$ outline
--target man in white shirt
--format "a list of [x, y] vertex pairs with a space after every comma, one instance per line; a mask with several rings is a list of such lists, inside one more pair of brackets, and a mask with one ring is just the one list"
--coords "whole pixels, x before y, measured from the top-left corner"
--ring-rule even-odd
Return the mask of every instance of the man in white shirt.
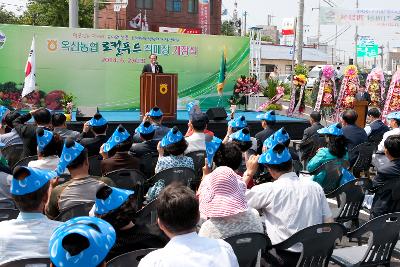
[[[297, 232], [307, 227], [318, 224], [328, 222], [332, 222], [332, 215], [323, 190], [320, 185], [312, 181], [300, 179], [292, 170], [292, 159], [288, 150], [282, 143], [276, 143], [265, 153], [258, 158], [258, 162], [264, 165], [275, 181], [255, 186], [246, 192], [246, 196], [249, 206], [262, 211], [265, 216], [265, 222], [267, 233], [272, 243], [275, 244], [282, 242]], [[274, 266], [295, 266], [300, 255], [301, 247], [295, 246], [287, 251], [274, 251], [270, 252], [272, 258], [269, 259]], [[247, 175], [243, 178], [247, 184], [258, 168], [253, 168], [248, 163]], [[249, 161], [253, 162], [254, 156]]]
[[199, 205], [194, 193], [188, 187], [179, 185], [170, 185], [164, 189], [158, 197], [157, 207], [158, 223], [161, 230], [171, 239], [164, 248], [151, 252], [140, 261], [139, 267], [161, 266], [166, 267], [196, 267], [210, 266], [217, 267], [224, 267], [239, 266], [237, 259], [230, 245], [222, 240], [199, 237], [196, 232], [196, 225], [199, 220]]
[[26, 258], [49, 257], [48, 244], [53, 230], [62, 223], [56, 221], [52, 221], [42, 214], [42, 212], [47, 201], [52, 187], [51, 180], [57, 176], [55, 172], [26, 167], [17, 167], [14, 171], [10, 190], [12, 197], [20, 211], [19, 216], [15, 220], [4, 221], [0, 223], [0, 265], [10, 261]]
[[197, 113], [193, 114], [191, 119], [188, 123], [189, 131], [193, 130], [193, 134], [192, 134], [184, 139], [188, 142], [188, 146], [186, 150], [185, 149], [185, 154], [195, 151], [204, 150], [202, 151], [206, 151], [205, 142], [209, 142], [213, 139], [212, 138], [211, 136], [204, 133], [204, 131], [207, 127], [208, 122], [208, 118], [206, 114], [202, 113]]

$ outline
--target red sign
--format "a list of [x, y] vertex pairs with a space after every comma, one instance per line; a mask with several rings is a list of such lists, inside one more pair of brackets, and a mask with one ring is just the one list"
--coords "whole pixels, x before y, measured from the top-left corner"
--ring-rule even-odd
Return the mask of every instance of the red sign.
[[181, 28], [163, 27], [159, 27], [159, 32], [179, 33], [192, 34], [200, 34], [202, 33], [202, 29], [200, 28]]

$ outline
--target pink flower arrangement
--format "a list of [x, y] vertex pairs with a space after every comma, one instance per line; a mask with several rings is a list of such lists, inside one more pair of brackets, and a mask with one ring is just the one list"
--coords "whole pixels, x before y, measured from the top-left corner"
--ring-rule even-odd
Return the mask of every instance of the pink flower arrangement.
[[322, 70], [323, 76], [327, 79], [329, 80], [330, 79], [334, 76], [335, 72], [334, 68], [332, 67], [334, 66], [329, 65], [325, 65]]
[[350, 65], [348, 66], [347, 66], [344, 72], [344, 75], [349, 78], [351, 79], [355, 78], [358, 74], [358, 71], [356, 66], [354, 65]]

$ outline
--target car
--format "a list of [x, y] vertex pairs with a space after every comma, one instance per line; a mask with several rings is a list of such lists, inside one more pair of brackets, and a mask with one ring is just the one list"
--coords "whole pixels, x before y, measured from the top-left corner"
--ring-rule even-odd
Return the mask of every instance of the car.
[[323, 67], [323, 65], [318, 65], [314, 67], [313, 67], [311, 71], [308, 74], [308, 76], [306, 88], [313, 88], [315, 83], [319, 78], [320, 73]]

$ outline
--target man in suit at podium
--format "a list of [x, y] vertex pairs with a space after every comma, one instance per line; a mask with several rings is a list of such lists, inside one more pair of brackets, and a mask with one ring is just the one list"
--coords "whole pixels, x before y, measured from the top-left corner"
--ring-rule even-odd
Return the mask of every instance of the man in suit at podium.
[[163, 73], [163, 71], [162, 66], [158, 64], [157, 59], [157, 55], [153, 54], [152, 53], [149, 57], [150, 61], [150, 64], [148, 64], [144, 65], [142, 72], [143, 73], [147, 73], [145, 72], [152, 73]]
[[356, 92], [355, 98], [356, 100], [361, 101], [368, 101], [368, 104], [372, 103], [371, 102], [370, 94], [367, 91], [366, 93], [366, 88], [364, 86], [360, 86], [357, 93]]

